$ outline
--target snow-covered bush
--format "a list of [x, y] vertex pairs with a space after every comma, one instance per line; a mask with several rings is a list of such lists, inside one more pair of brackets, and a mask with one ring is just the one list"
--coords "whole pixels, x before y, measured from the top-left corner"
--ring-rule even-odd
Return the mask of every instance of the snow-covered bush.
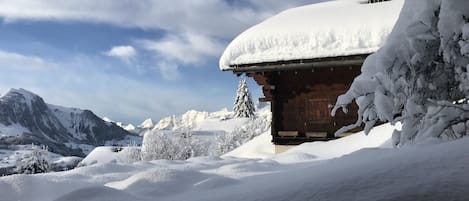
[[248, 118], [255, 117], [255, 109], [247, 83], [245, 78], [241, 78], [237, 91], [237, 94], [236, 99], [234, 105], [234, 116], [237, 117], [242, 117], [240, 118], [246, 117]]
[[48, 152], [46, 147], [41, 147], [33, 145], [32, 144], [32, 148], [31, 152], [24, 154], [21, 158], [17, 160], [15, 173], [26, 174], [32, 174], [48, 172], [50, 169], [50, 164], [48, 156]]
[[147, 161], [152, 160], [160, 159], [177, 160], [184, 160], [193, 157], [198, 156], [207, 155], [208, 150], [208, 146], [204, 142], [197, 139], [192, 136], [191, 132], [175, 132], [177, 131], [169, 132], [158, 131], [154, 132], [148, 132], [144, 135], [142, 147], [142, 159]]
[[141, 147], [140, 147], [136, 145], [131, 145], [124, 147], [119, 153], [118, 155], [120, 160], [121, 161], [125, 163], [131, 163], [139, 161], [141, 161], [142, 157]]
[[367, 132], [379, 121], [390, 122], [402, 121], [402, 131], [394, 131], [393, 140], [394, 144], [398, 146], [432, 137], [445, 138], [456, 138], [469, 134], [469, 105], [467, 101], [469, 97], [469, 0], [435, 0], [415, 1], [406, 1], [397, 23], [384, 46], [376, 53], [368, 57], [362, 67], [362, 73], [354, 81], [351, 87], [345, 94], [340, 96], [332, 113], [341, 108], [346, 112], [346, 106], [355, 100], [359, 107], [358, 113], [359, 117], [356, 124], [345, 127], [336, 133], [340, 133], [348, 129], [364, 124]]
[[238, 147], [266, 131], [270, 128], [271, 120], [271, 115], [270, 113], [258, 117], [250, 121], [246, 124], [242, 126], [236, 128], [233, 132], [222, 135], [217, 135], [214, 143], [211, 148], [211, 155], [221, 155], [226, 153]]

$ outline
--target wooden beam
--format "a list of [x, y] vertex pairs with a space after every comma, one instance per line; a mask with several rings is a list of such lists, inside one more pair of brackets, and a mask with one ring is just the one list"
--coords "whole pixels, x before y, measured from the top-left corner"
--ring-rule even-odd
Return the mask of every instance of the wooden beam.
[[236, 65], [232, 66], [228, 69], [225, 69], [225, 71], [233, 71], [233, 73], [244, 73], [242, 72], [251, 73], [257, 73], [274, 71], [293, 70], [298, 70], [320, 68], [343, 67], [355, 66], [358, 65], [362, 65], [368, 54], [364, 54], [362, 55], [344, 56], [338, 57], [334, 57], [311, 59], [299, 60], [283, 61], [269, 62], [250, 64]]

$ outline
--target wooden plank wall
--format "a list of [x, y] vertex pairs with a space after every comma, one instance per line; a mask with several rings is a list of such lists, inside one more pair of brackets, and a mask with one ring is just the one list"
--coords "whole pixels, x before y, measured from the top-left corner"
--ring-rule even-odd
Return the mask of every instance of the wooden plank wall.
[[[272, 134], [274, 139], [274, 143], [281, 144], [276, 142], [279, 137], [277, 131], [299, 131], [299, 138], [291, 139], [299, 141], [294, 143], [301, 143], [307, 132], [324, 132], [328, 134], [325, 138], [333, 137], [333, 133], [341, 127], [355, 122], [357, 117], [356, 114], [357, 107], [352, 105], [347, 115], [339, 111], [334, 118], [330, 116], [331, 107], [335, 104], [337, 97], [348, 89], [353, 80], [360, 72], [360, 66], [345, 67], [327, 68], [290, 71], [279, 71], [260, 73], [254, 73], [248, 74], [262, 87], [265, 97], [260, 100], [265, 101], [271, 101], [273, 117], [272, 126]], [[285, 144], [291, 144], [293, 143], [283, 140], [277, 142], [288, 142]]]

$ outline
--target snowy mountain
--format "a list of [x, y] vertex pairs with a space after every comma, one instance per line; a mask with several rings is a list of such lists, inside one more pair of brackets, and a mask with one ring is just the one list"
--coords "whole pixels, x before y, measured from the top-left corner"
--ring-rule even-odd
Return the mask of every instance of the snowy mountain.
[[228, 110], [227, 108], [223, 108], [222, 110], [214, 112], [208, 113], [210, 112], [202, 111], [190, 110], [183, 114], [178, 116], [174, 115], [161, 119], [153, 128], [152, 130], [178, 130], [189, 129], [194, 130], [199, 126], [206, 120], [210, 119], [223, 120], [232, 118], [233, 112]]
[[0, 97], [0, 147], [8, 147], [12, 145], [33, 144], [40, 144], [48, 146], [50, 151], [63, 155], [75, 155], [82, 156], [92, 147], [105, 144], [109, 141], [115, 142], [119, 140], [123, 140], [132, 134], [112, 123], [106, 122], [90, 111], [73, 108], [68, 108], [45, 103], [43, 99], [37, 95], [24, 89], [10, 89], [7, 93]]
[[149, 118], [145, 120], [138, 126], [139, 128], [148, 129], [153, 128], [154, 126], [153, 120], [150, 118]]

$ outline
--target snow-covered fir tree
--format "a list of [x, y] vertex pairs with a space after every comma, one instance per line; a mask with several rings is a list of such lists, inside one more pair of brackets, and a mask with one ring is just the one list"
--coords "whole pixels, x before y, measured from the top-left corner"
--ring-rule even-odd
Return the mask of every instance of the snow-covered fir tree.
[[246, 79], [244, 77], [240, 79], [239, 86], [238, 86], [236, 99], [234, 105], [234, 116], [237, 117], [242, 117], [253, 118], [255, 115], [255, 109], [247, 83]]
[[357, 123], [339, 130], [339, 133], [364, 123], [367, 132], [379, 121], [390, 122], [402, 122], [402, 130], [393, 132], [393, 143], [398, 146], [425, 140], [429, 138], [450, 139], [458, 138], [469, 134], [469, 106], [468, 102], [469, 94], [469, 2], [465, 0], [430, 0], [428, 1], [406, 1], [406, 8], [413, 8], [403, 10], [397, 23], [386, 44], [381, 50], [367, 58], [363, 66], [361, 75], [355, 79], [350, 89], [343, 95], [339, 97], [333, 113], [340, 108], [346, 111], [345, 106], [355, 100], [359, 107], [358, 113], [359, 117]]
[[50, 167], [47, 148], [43, 146], [41, 147], [34, 145], [32, 145], [32, 150], [31, 152], [26, 154], [21, 158], [17, 160], [16, 165], [16, 173], [29, 174], [44, 173], [49, 171]]

